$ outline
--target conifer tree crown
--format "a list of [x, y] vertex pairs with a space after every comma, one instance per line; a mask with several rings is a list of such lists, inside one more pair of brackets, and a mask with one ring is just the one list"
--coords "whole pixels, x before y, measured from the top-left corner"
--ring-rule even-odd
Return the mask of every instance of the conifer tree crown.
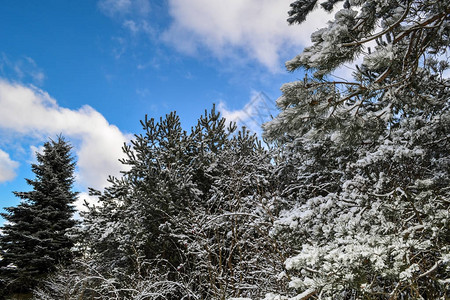
[[3, 233], [0, 237], [0, 254], [2, 258], [0, 262], [0, 277], [5, 290], [25, 292], [34, 286], [40, 279], [55, 269], [56, 265], [69, 262], [73, 256], [71, 249], [74, 243], [66, 234], [67, 230], [75, 226], [77, 222], [72, 217], [75, 209], [72, 204], [76, 201], [77, 193], [72, 191], [74, 180], [75, 161], [70, 152], [72, 147], [59, 135], [56, 141], [52, 140], [45, 143], [42, 153], [36, 153], [37, 162], [31, 166], [36, 179], [25, 179], [33, 189], [27, 192], [14, 192], [22, 201], [18, 206], [5, 208], [7, 212], [1, 215], [8, 221], [2, 229]]

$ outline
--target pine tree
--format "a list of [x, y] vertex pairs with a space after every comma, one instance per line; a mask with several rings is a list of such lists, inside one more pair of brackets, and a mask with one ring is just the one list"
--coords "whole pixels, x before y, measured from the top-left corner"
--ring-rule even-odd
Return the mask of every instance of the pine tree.
[[275, 275], [282, 271], [283, 252], [279, 244], [268, 236], [273, 220], [273, 216], [277, 214], [280, 206], [277, 196], [275, 183], [271, 175], [273, 168], [271, 161], [271, 153], [263, 147], [258, 138], [243, 128], [224, 143], [223, 149], [215, 155], [214, 167], [210, 167], [206, 173], [212, 184], [206, 198], [204, 213], [195, 213], [195, 221], [196, 240], [188, 244], [191, 251], [195, 251], [198, 255], [198, 260], [195, 272], [205, 277], [202, 288], [206, 291], [203, 295], [205, 299], [228, 299], [232, 297], [246, 297], [253, 298], [263, 296], [266, 292], [274, 289], [278, 283]]
[[1, 279], [5, 285], [5, 290], [12, 292], [28, 292], [40, 280], [55, 269], [57, 265], [69, 262], [74, 256], [71, 249], [75, 243], [66, 233], [77, 223], [73, 218], [74, 209], [72, 205], [76, 199], [77, 193], [72, 191], [74, 176], [75, 162], [70, 152], [72, 147], [61, 136], [56, 141], [52, 140], [44, 144], [43, 153], [36, 153], [37, 163], [32, 164], [32, 170], [37, 178], [25, 180], [34, 190], [27, 192], [14, 192], [22, 201], [18, 206], [5, 208], [7, 212], [1, 215], [8, 221], [2, 228], [3, 233], [0, 237], [1, 273]]
[[[283, 95], [276, 101], [281, 111], [275, 119], [265, 125], [265, 136], [280, 145], [282, 162], [277, 165], [279, 175], [283, 178], [282, 195], [292, 202], [292, 208], [283, 212], [275, 223], [273, 235], [288, 244], [293, 253], [285, 263], [294, 299], [320, 298], [325, 299], [395, 299], [399, 298], [432, 299], [448, 297], [450, 268], [449, 213], [450, 156], [448, 151], [450, 126], [450, 86], [444, 72], [449, 66], [448, 57], [450, 18], [449, 1], [398, 0], [378, 1], [349, 1], [336, 13], [334, 20], [311, 36], [313, 45], [305, 48], [301, 54], [286, 63], [288, 70], [304, 69], [307, 73], [304, 80], [282, 85]], [[301, 23], [316, 6], [317, 0], [297, 0], [291, 6], [289, 23]], [[330, 74], [345, 63], [352, 62], [361, 55], [362, 63], [356, 67], [352, 80], [337, 79]], [[329, 12], [341, 1], [328, 0], [321, 4]], [[265, 299], [288, 299], [270, 293]]]
[[[84, 215], [84, 231], [87, 237], [85, 241], [92, 257], [96, 262], [97, 270], [109, 278], [116, 278], [120, 283], [117, 288], [128, 286], [129, 290], [134, 281], [156, 280], [160, 282], [175, 283], [169, 287], [161, 290], [161, 294], [167, 297], [177, 298], [186, 291], [182, 289], [183, 273], [177, 270], [187, 259], [182, 242], [185, 235], [183, 229], [191, 218], [193, 206], [197, 203], [201, 193], [193, 181], [194, 172], [188, 134], [182, 130], [179, 117], [174, 111], [158, 121], [146, 118], [141, 123], [144, 133], [136, 134], [130, 145], [125, 145], [123, 148], [126, 158], [121, 161], [128, 169], [121, 178], [110, 178], [111, 185], [102, 193], [98, 192], [100, 205], [96, 207], [91, 207], [88, 213]], [[127, 297], [127, 292], [123, 292], [122, 297]]]
[[[80, 229], [83, 236], [87, 259], [79, 263], [76, 270], [64, 270], [46, 283], [39, 292], [40, 295], [71, 295], [75, 297], [88, 294], [101, 299], [116, 297], [127, 299], [150, 296], [156, 299], [221, 299], [236, 296], [262, 296], [266, 292], [274, 289], [277, 283], [275, 276], [283, 267], [277, 243], [268, 237], [277, 203], [274, 188], [274, 181], [270, 177], [273, 166], [269, 152], [262, 147], [257, 137], [244, 129], [235, 134], [236, 127], [234, 123], [226, 126], [226, 122], [214, 108], [209, 112], [205, 111], [189, 134], [181, 129], [179, 118], [174, 112], [156, 122], [153, 118], [141, 122], [144, 133], [135, 135], [134, 140], [123, 148], [126, 158], [121, 162], [129, 166], [121, 178], [110, 178], [111, 185], [102, 192], [98, 192], [100, 205], [89, 207], [89, 211], [83, 215], [84, 224]], [[74, 290], [62, 289], [60, 283], [70, 280], [82, 281], [83, 285]]]

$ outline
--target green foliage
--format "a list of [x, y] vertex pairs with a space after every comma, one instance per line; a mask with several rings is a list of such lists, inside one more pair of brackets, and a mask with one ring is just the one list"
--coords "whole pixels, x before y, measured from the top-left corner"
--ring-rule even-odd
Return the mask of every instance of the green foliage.
[[[273, 236], [289, 245], [292, 256], [285, 262], [294, 298], [351, 299], [394, 299], [398, 298], [433, 299], [448, 297], [449, 257], [449, 198], [450, 159], [448, 151], [450, 126], [449, 80], [442, 74], [448, 66], [446, 58], [449, 42], [449, 1], [358, 1], [348, 1], [326, 28], [321, 29], [311, 36], [313, 45], [285, 65], [291, 71], [302, 68], [307, 71], [314, 71], [312, 77], [307, 75], [304, 80], [283, 85], [283, 95], [276, 101], [281, 111], [275, 119], [265, 125], [265, 136], [278, 144], [281, 152], [277, 173], [283, 178], [282, 195], [294, 202], [292, 208], [283, 212], [275, 223]], [[356, 67], [352, 81], [333, 79], [331, 72], [345, 63], [354, 61], [358, 56], [362, 56], [362, 64]], [[312, 8], [306, 1], [296, 1], [291, 12], [291, 23], [301, 23]], [[328, 11], [337, 1], [327, 1], [323, 7]], [[265, 299], [289, 299], [271, 293]]]
[[72, 217], [74, 210], [72, 205], [76, 199], [77, 193], [72, 191], [72, 185], [74, 181], [74, 175], [75, 163], [70, 153], [71, 147], [61, 136], [56, 142], [52, 140], [44, 144], [43, 153], [37, 153], [37, 163], [32, 165], [32, 171], [36, 176], [35, 180], [27, 179], [27, 183], [32, 186], [33, 190], [28, 192], [15, 192], [16, 195], [24, 201], [16, 207], [8, 207], [2, 215], [8, 222], [3, 226], [0, 238], [0, 247], [1, 263], [0, 275], [7, 291], [27, 292], [40, 280], [56, 269], [57, 265], [70, 262], [74, 255], [71, 249], [75, 242], [67, 234], [68, 230], [75, 226], [76, 222]]
[[270, 153], [264, 149], [256, 137], [244, 129], [235, 134], [236, 126], [232, 123], [227, 127], [224, 120], [213, 108], [210, 113], [204, 112], [189, 134], [181, 129], [179, 117], [173, 112], [158, 122], [147, 118], [141, 122], [144, 134], [135, 135], [135, 139], [123, 148], [126, 158], [121, 161], [128, 169], [121, 178], [110, 178], [111, 185], [102, 193], [95, 192], [99, 197], [99, 205], [90, 207], [89, 212], [83, 215], [84, 221], [82, 232], [89, 259], [87, 264], [106, 278], [104, 282], [117, 282], [106, 289], [117, 292], [123, 298], [131, 297], [136, 288], [137, 282], [149, 286], [161, 286], [160, 295], [169, 299], [193, 298], [216, 299], [232, 296], [261, 296], [276, 284], [273, 275], [282, 270], [281, 247], [268, 236], [273, 220], [273, 212], [277, 211], [274, 180], [271, 176], [272, 163]]
[[[396, 124], [401, 118], [417, 114], [438, 112], [445, 106], [449, 95], [447, 80], [441, 76], [448, 66], [443, 55], [447, 51], [450, 31], [448, 23], [448, 1], [392, 1], [349, 1], [350, 7], [336, 11], [335, 21], [329, 22], [328, 26], [312, 34], [313, 45], [304, 49], [303, 53], [286, 63], [288, 70], [293, 71], [301, 68], [314, 71], [313, 77], [306, 76], [304, 80], [283, 85], [283, 96], [276, 102], [281, 110], [280, 116], [265, 126], [267, 137], [277, 140], [304, 132], [312, 127], [325, 129], [337, 126], [344, 128], [356, 138], [368, 131], [384, 129], [386, 124]], [[330, 75], [336, 68], [347, 62], [351, 62], [359, 56], [363, 57], [362, 63], [355, 72], [353, 81], [334, 80]]]
[[[445, 299], [449, 297], [450, 253], [450, 189], [450, 106], [447, 53], [449, 42], [449, 1], [415, 0], [325, 0], [320, 7], [330, 12], [343, 2], [343, 9], [336, 11], [334, 20], [312, 35], [312, 45], [286, 64], [289, 71], [303, 69], [308, 73], [303, 80], [282, 85], [283, 94], [277, 101], [281, 113], [264, 127], [264, 136], [276, 146], [268, 151], [245, 128], [237, 132], [235, 124], [228, 127], [214, 108], [202, 115], [189, 134], [182, 130], [178, 116], [174, 112], [157, 121], [145, 118], [141, 123], [144, 132], [123, 148], [126, 158], [122, 160], [126, 170], [121, 178], [110, 178], [110, 186], [102, 192], [91, 191], [99, 197], [99, 205], [90, 206], [79, 232], [85, 256], [69, 268], [63, 268], [35, 291], [38, 297], [117, 299], [227, 299], [231, 297], [272, 300], [305, 299]], [[288, 23], [302, 23], [317, 4], [317, 0], [299, 0], [292, 3]], [[352, 81], [334, 78], [331, 73], [344, 64], [355, 60], [362, 56], [362, 63], [356, 66]]]

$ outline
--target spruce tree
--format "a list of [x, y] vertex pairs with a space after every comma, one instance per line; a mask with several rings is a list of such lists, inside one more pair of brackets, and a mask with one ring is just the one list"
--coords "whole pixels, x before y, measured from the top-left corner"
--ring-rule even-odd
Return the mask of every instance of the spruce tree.
[[32, 164], [32, 170], [36, 177], [35, 179], [26, 179], [27, 183], [34, 189], [28, 192], [14, 192], [22, 201], [18, 206], [5, 208], [7, 212], [1, 215], [8, 221], [2, 228], [3, 233], [0, 237], [0, 255], [2, 256], [0, 274], [4, 289], [8, 292], [26, 293], [35, 286], [37, 282], [55, 269], [57, 265], [69, 262], [73, 257], [72, 249], [74, 242], [67, 234], [68, 230], [78, 223], [73, 218], [74, 209], [73, 204], [76, 199], [77, 193], [72, 191], [72, 186], [74, 182], [74, 176], [75, 162], [70, 152], [72, 147], [60, 135], [57, 140], [46, 142], [42, 153], [36, 153], [37, 163]]

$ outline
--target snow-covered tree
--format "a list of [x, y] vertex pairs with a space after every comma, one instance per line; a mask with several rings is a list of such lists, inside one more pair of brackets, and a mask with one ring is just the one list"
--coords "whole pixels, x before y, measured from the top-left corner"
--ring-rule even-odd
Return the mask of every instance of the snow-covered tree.
[[74, 244], [72, 238], [67, 235], [67, 231], [77, 224], [72, 217], [74, 212], [73, 204], [76, 199], [77, 193], [72, 190], [74, 179], [75, 162], [70, 152], [72, 147], [61, 136], [55, 141], [45, 142], [42, 153], [36, 153], [37, 163], [32, 164], [32, 170], [36, 177], [35, 179], [27, 179], [27, 183], [34, 189], [28, 192], [15, 192], [14, 194], [23, 200], [18, 206], [5, 208], [7, 212], [1, 215], [8, 221], [2, 228], [2, 235], [0, 235], [0, 250], [1, 262], [0, 277], [4, 285], [5, 292], [28, 292], [41, 279], [56, 269], [57, 265], [69, 263], [74, 255], [71, 249]]
[[[365, 1], [347, 0], [327, 27], [312, 34], [312, 45], [286, 64], [289, 71], [303, 69], [307, 71], [304, 80], [285, 84], [282, 88], [283, 95], [276, 101], [281, 111], [275, 119], [265, 125], [265, 136], [280, 145], [280, 161], [277, 172], [283, 182], [282, 195], [294, 203], [292, 208], [283, 212], [272, 231], [273, 236], [286, 243], [293, 254], [285, 263], [294, 299], [320, 298], [335, 299], [395, 299], [399, 298], [432, 299], [448, 297], [450, 268], [449, 212], [450, 154], [450, 82], [444, 74], [449, 65], [447, 58], [450, 28], [450, 1], [409, 0]], [[291, 4], [289, 23], [301, 23], [317, 4], [315, 0], [299, 0]], [[356, 67], [352, 80], [338, 79], [331, 73], [344, 64], [355, 61], [361, 55], [362, 63]], [[330, 12], [339, 1], [328, 0], [321, 5]], [[266, 299], [289, 299], [287, 295], [268, 294]]]
[[[141, 122], [144, 133], [135, 136], [130, 145], [125, 145], [123, 149], [127, 157], [121, 161], [129, 170], [123, 172], [122, 178], [110, 178], [111, 185], [99, 196], [100, 206], [90, 208], [89, 213], [85, 214], [83, 230], [86, 236], [85, 242], [97, 266], [97, 270], [116, 278], [125, 285], [128, 274], [135, 274], [144, 278], [156, 269], [160, 269], [159, 277], [175, 282], [181, 281], [180, 274], [177, 269], [187, 259], [178, 235], [182, 233], [179, 229], [184, 221], [188, 223], [192, 201], [196, 201], [200, 192], [192, 181], [193, 171], [189, 164], [191, 159], [188, 153], [188, 134], [181, 129], [179, 117], [175, 113], [171, 113], [157, 122], [153, 119], [146, 119]], [[176, 293], [183, 293], [174, 289]], [[177, 297], [173, 293], [170, 297]]]
[[[270, 176], [273, 166], [269, 152], [263, 148], [257, 138], [244, 129], [236, 134], [234, 123], [226, 127], [226, 122], [214, 109], [201, 116], [189, 134], [182, 130], [178, 116], [174, 112], [156, 122], [153, 118], [142, 121], [144, 134], [137, 134], [131, 144], [124, 147], [126, 158], [121, 162], [129, 167], [120, 178], [110, 178], [111, 185], [102, 192], [95, 192], [99, 197], [99, 205], [91, 208], [85, 215], [81, 233], [84, 237], [84, 247], [87, 253], [80, 281], [84, 280], [97, 297], [109, 297], [116, 294], [123, 299], [133, 298], [136, 293], [158, 291], [153, 299], [221, 299], [225, 297], [246, 295], [261, 296], [266, 292], [274, 291], [277, 283], [275, 277], [283, 268], [282, 252], [279, 245], [268, 236], [274, 219], [272, 213], [277, 210], [274, 183]], [[62, 279], [57, 276], [39, 291], [42, 296]], [[81, 293], [82, 289], [73, 292]]]
[[196, 266], [193, 272], [203, 279], [201, 281], [202, 299], [227, 299], [231, 297], [262, 297], [266, 292], [275, 290], [279, 283], [276, 276], [283, 268], [283, 248], [269, 236], [269, 231], [273, 223], [274, 215], [278, 212], [280, 204], [277, 196], [275, 183], [271, 175], [273, 167], [271, 160], [271, 153], [263, 148], [256, 136], [251, 134], [244, 128], [225, 142], [221, 150], [214, 154], [213, 162], [205, 173], [211, 185], [204, 203], [203, 213], [196, 213], [192, 228], [195, 233], [195, 238], [187, 243], [189, 251], [193, 252], [197, 258], [195, 262]]

